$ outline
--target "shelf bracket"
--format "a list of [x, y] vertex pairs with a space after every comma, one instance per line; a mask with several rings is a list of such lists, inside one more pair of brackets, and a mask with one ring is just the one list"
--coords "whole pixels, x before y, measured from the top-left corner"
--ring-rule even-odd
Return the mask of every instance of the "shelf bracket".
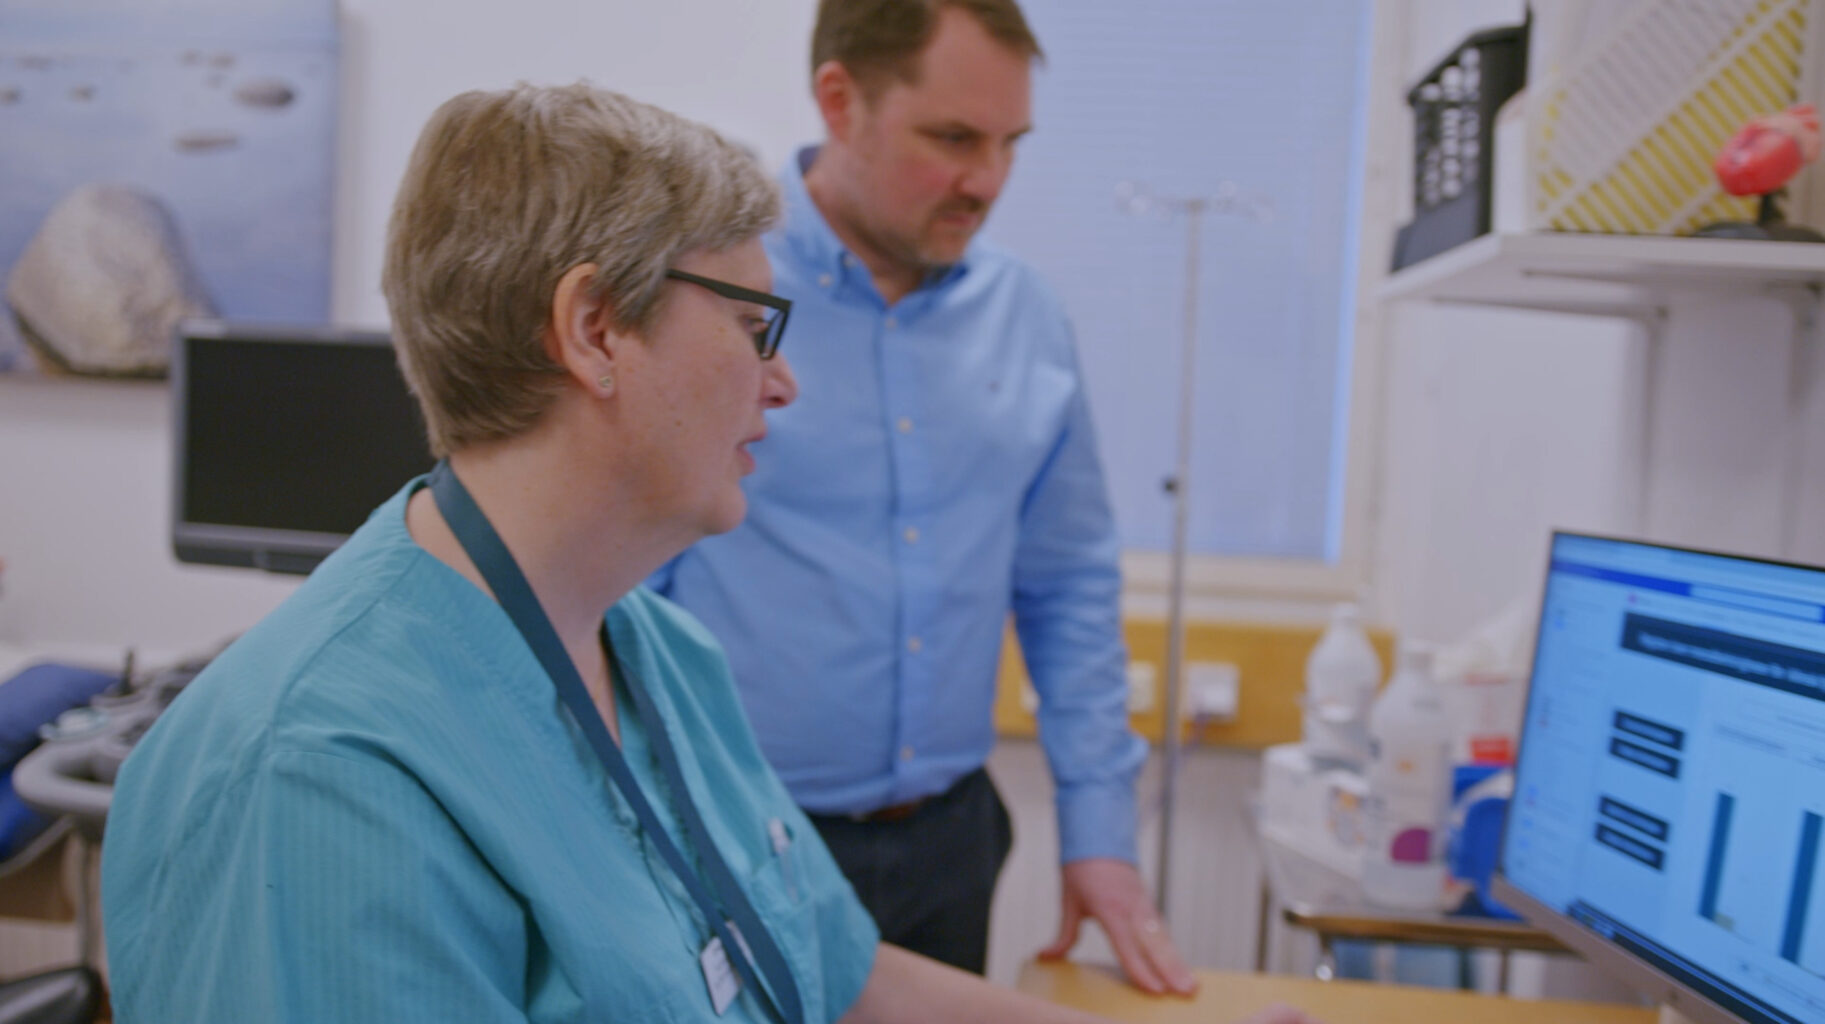
[[1437, 305], [1469, 308], [1488, 309], [1492, 308], [1537, 313], [1543, 312], [1630, 320], [1652, 333], [1658, 331], [1668, 315], [1665, 305], [1652, 303], [1564, 302], [1530, 302], [1487, 300], [1482, 299], [1432, 298], [1431, 302]]
[[1788, 377], [1788, 427], [1784, 445], [1785, 463], [1782, 482], [1781, 543], [1783, 554], [1790, 559], [1801, 560], [1802, 503], [1810, 453], [1809, 432], [1813, 404], [1818, 391], [1821, 287], [1815, 284], [1770, 287], [1767, 294], [1788, 306], [1793, 316], [1793, 329]]

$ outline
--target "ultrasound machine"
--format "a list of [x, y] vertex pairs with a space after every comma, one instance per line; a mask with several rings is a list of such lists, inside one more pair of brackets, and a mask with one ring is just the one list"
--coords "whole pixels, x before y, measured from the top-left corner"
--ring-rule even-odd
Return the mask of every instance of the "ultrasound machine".
[[1553, 538], [1516, 774], [1494, 889], [1498, 898], [1605, 970], [1661, 1004], [1663, 1021], [1817, 1024], [1825, 1021], [1825, 609], [1825, 570], [1623, 540], [1559, 533]]
[[[183, 323], [174, 336], [171, 379], [173, 417], [172, 549], [180, 562], [257, 568], [280, 573], [307, 573], [344, 541], [377, 506], [433, 463], [418, 409], [400, 376], [387, 335], [373, 332], [200, 320]], [[12, 769], [11, 783], [21, 802], [59, 822], [49, 841], [74, 828], [87, 864], [102, 835], [116, 771], [140, 736], [210, 659], [207, 654], [178, 663], [132, 671], [86, 704], [68, 709], [39, 731], [42, 741]], [[82, 965], [0, 985], [0, 1024], [92, 1020], [100, 1006], [97, 900], [86, 869], [78, 893], [78, 935]]]
[[[420, 413], [399, 372], [387, 334], [352, 330], [197, 320], [182, 323], [174, 339], [171, 375], [173, 418], [172, 547], [180, 562], [250, 567], [281, 573], [307, 574], [347, 538], [380, 503], [433, 464]], [[81, 710], [66, 713], [43, 732], [46, 740], [15, 770], [14, 785], [22, 800], [42, 811], [68, 817], [89, 838], [99, 841], [117, 767], [152, 721], [209, 659], [204, 656], [134, 675]]]
[[[173, 458], [171, 542], [181, 562], [257, 568], [280, 573], [306, 574], [340, 545], [380, 503], [433, 464], [418, 408], [399, 373], [388, 335], [373, 332], [199, 320], [182, 323], [174, 340], [172, 364]], [[44, 729], [45, 742], [21, 762], [13, 780], [21, 799], [45, 812], [68, 816], [90, 839], [100, 839], [116, 769], [144, 730], [207, 662], [206, 656], [140, 674]]]

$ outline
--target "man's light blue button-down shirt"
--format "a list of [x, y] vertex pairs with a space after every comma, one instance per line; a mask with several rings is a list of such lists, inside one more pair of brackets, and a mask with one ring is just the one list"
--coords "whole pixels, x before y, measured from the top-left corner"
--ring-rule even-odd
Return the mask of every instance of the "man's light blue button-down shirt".
[[770, 435], [753, 448], [759, 468], [746, 482], [748, 520], [730, 534], [703, 540], [656, 575], [653, 584], [701, 618], [724, 645], [763, 750], [802, 807], [820, 814], [860, 813], [940, 792], [985, 762], [995, 740], [992, 711], [1004, 627], [1011, 612], [1040, 703], [1039, 730], [1056, 781], [1062, 859], [1135, 858], [1135, 781], [1146, 747], [1128, 727], [1119, 606], [1118, 545], [1069, 324], [1058, 301], [1030, 267], [977, 240], [963, 259], [890, 307], [811, 201], [801, 177], [815, 151], [805, 150], [784, 176], [786, 222], [766, 240], [778, 292], [795, 303], [782, 349], [798, 378], [800, 400], [769, 415]]

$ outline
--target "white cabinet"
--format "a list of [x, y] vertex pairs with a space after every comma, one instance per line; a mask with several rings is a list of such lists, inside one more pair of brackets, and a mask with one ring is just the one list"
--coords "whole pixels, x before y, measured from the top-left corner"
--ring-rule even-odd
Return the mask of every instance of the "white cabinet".
[[1645, 341], [1639, 390], [1616, 398], [1632, 407], [1635, 479], [1618, 483], [1636, 489], [1636, 532], [1651, 539], [1809, 562], [1825, 562], [1825, 403], [1821, 403], [1820, 292], [1825, 283], [1825, 245], [1710, 239], [1560, 234], [1487, 235], [1389, 277], [1375, 294], [1381, 300], [1529, 310], [1620, 318], [1637, 324]]

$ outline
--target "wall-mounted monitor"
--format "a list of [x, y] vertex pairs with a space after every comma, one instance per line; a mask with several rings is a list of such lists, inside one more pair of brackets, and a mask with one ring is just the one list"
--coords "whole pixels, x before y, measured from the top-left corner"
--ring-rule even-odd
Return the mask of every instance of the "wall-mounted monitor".
[[1796, 1024], [1825, 1021], [1825, 570], [1637, 542], [1558, 533], [1553, 540], [1512, 799], [1502, 844], [1495, 894], [1577, 951], [1691, 1021]]
[[420, 414], [400, 375], [387, 334], [319, 327], [291, 327], [210, 320], [184, 322], [174, 340], [172, 375], [174, 457], [172, 541], [176, 557], [183, 562], [252, 567], [287, 573], [308, 573], [405, 482], [433, 465]]

